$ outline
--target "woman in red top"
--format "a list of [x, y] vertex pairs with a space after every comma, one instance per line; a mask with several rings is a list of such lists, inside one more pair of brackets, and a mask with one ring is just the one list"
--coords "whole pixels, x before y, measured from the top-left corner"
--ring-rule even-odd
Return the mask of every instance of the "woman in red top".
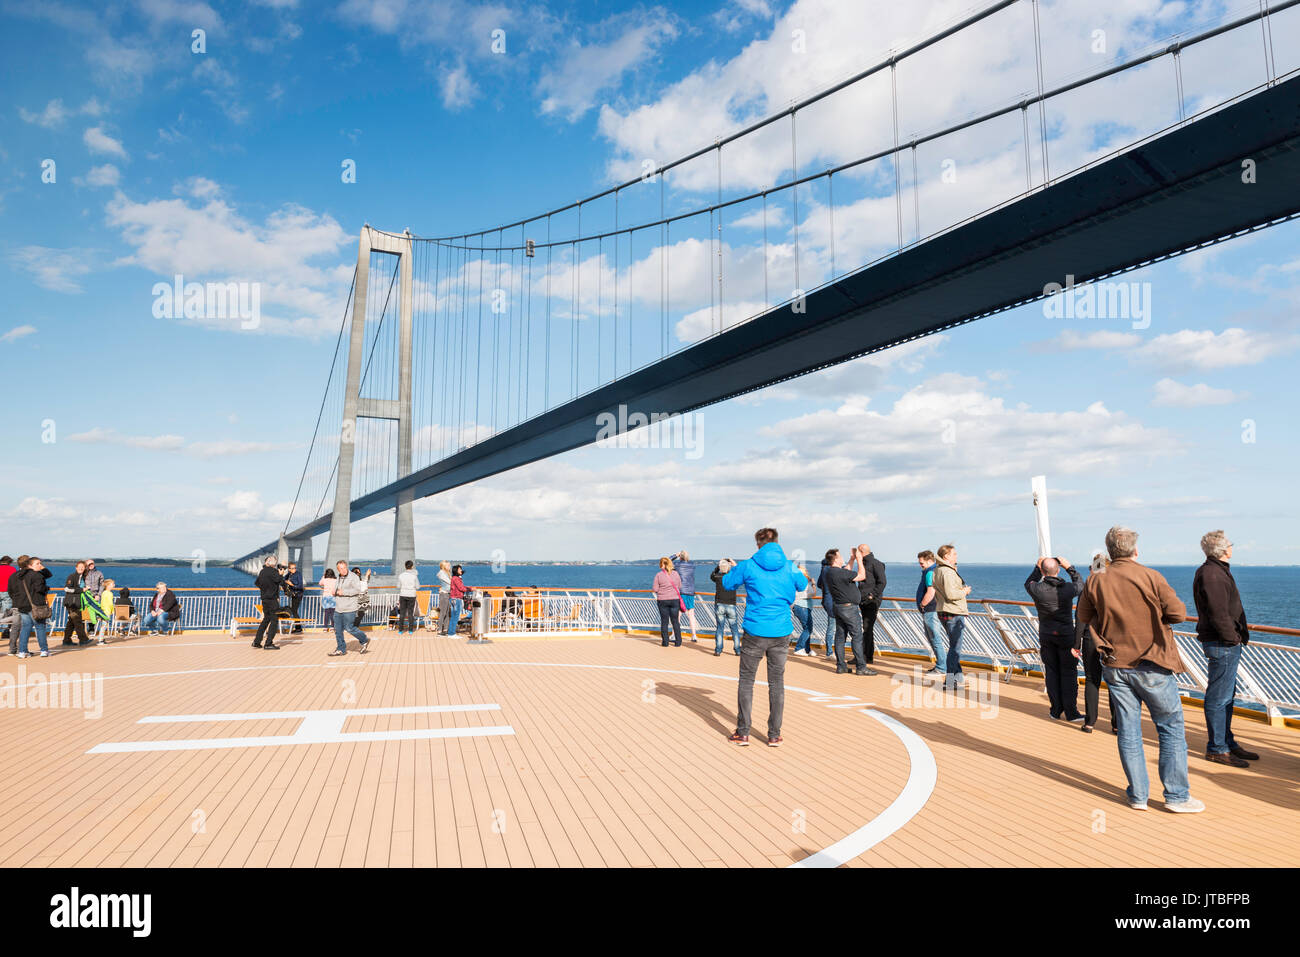
[[455, 637], [460, 619], [463, 613], [465, 604], [464, 598], [467, 590], [463, 581], [463, 566], [455, 565], [452, 569], [452, 575], [449, 586], [450, 606], [447, 635]]
[[669, 628], [670, 622], [675, 638], [675, 646], [681, 646], [682, 642], [680, 623], [680, 613], [682, 604], [680, 575], [674, 570], [671, 558], [664, 557], [659, 560], [660, 571], [656, 575], [653, 582], [653, 589], [661, 619], [661, 645], [665, 647], [669, 646]]

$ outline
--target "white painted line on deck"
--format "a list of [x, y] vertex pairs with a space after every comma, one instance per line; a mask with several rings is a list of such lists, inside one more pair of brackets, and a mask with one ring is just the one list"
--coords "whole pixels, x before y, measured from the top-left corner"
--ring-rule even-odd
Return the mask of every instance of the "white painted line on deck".
[[514, 735], [512, 726], [426, 729], [401, 729], [344, 733], [342, 729], [349, 717], [370, 715], [402, 715], [500, 710], [499, 704], [493, 704], [435, 705], [377, 708], [302, 710], [274, 712], [149, 716], [139, 719], [138, 724], [189, 722], [229, 722], [253, 719], [268, 720], [300, 718], [300, 724], [293, 734], [228, 738], [176, 739], [100, 743], [86, 753], [93, 754], [221, 749], [309, 744], [343, 743]]

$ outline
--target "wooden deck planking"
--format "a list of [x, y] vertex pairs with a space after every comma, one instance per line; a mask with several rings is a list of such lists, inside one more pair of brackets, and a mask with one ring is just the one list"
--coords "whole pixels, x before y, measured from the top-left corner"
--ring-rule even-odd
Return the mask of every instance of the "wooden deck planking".
[[[765, 748], [766, 687], [755, 687], [753, 745], [741, 750], [723, 740], [734, 720], [735, 656], [712, 657], [708, 642], [663, 650], [655, 640], [522, 641], [471, 647], [458, 639], [378, 637], [369, 656], [325, 659], [333, 639], [312, 638], [270, 653], [198, 633], [161, 642], [87, 648], [25, 661], [27, 672], [103, 672], [105, 717], [95, 722], [59, 709], [8, 709], [0, 796], [12, 812], [0, 825], [0, 861], [9, 866], [765, 866], [788, 863], [835, 842], [892, 803], [906, 781], [910, 763], [899, 740], [874, 718], [787, 690], [784, 748]], [[1192, 791], [1210, 807], [1202, 816], [1174, 816], [1162, 811], [1153, 727], [1144, 728], [1152, 797], [1146, 814], [1127, 808], [1114, 736], [1046, 719], [1046, 700], [1030, 678], [999, 685], [998, 716], [984, 720], [976, 708], [891, 707], [889, 674], [910, 671], [911, 663], [881, 658], [882, 677], [838, 676], [823, 660], [790, 658], [786, 684], [855, 697], [912, 728], [930, 747], [940, 771], [935, 792], [907, 826], [850, 863], [859, 866], [972, 865], [1286, 865], [1299, 838], [1300, 735], [1240, 719], [1234, 731], [1264, 758], [1249, 772], [1204, 763], [1204, 719], [1198, 709], [1186, 709]], [[356, 716], [344, 731], [513, 725], [514, 736], [294, 745], [281, 747], [87, 755], [101, 741], [292, 734], [299, 718], [139, 725], [142, 715], [264, 711], [475, 702], [500, 704], [500, 712]], [[655, 704], [641, 701], [645, 678], [656, 682]], [[348, 680], [355, 682], [356, 702], [342, 700]], [[205, 812], [205, 829], [194, 832], [194, 811]], [[655, 667], [706, 675], [656, 674]], [[1211, 862], [1200, 848], [1219, 848]]]

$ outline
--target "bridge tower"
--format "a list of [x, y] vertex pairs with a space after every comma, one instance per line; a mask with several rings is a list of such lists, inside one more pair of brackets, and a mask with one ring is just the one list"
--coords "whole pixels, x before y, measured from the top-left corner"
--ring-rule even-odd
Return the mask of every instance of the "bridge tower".
[[[398, 236], [374, 230], [366, 223], [360, 235], [341, 428], [335, 502], [332, 514], [326, 557], [326, 568], [349, 557], [352, 491], [357, 419], [368, 418], [396, 421], [398, 434], [396, 465], [398, 480], [412, 472], [412, 241], [408, 230]], [[362, 365], [366, 326], [368, 279], [372, 251], [399, 257], [398, 296], [398, 396], [396, 400], [361, 396]], [[406, 560], [415, 558], [412, 500], [409, 490], [396, 505], [392, 553], [392, 574], [400, 573]]]

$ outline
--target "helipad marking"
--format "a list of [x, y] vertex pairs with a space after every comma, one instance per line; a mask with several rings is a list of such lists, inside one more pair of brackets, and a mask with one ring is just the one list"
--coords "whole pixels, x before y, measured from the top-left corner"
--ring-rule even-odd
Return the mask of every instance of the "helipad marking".
[[308, 744], [341, 743], [514, 735], [514, 729], [510, 725], [461, 728], [427, 729], [402, 729], [344, 733], [341, 728], [349, 717], [368, 715], [396, 715], [500, 710], [499, 704], [446, 705], [217, 714], [147, 716], [139, 719], [138, 724], [184, 722], [221, 722], [302, 718], [294, 734], [287, 735], [194, 739], [175, 739], [100, 743], [86, 753], [120, 753], [220, 749]]
[[[868, 702], [853, 701], [861, 712], [879, 721], [900, 739], [909, 754], [910, 768], [908, 780], [897, 798], [879, 816], [827, 848], [788, 866], [801, 868], [838, 866], [863, 853], [901, 828], [924, 807], [937, 782], [937, 767], [932, 753], [922, 738], [901, 722], [870, 707]], [[436, 666], [455, 665], [581, 668], [592, 670], [631, 671], [681, 675], [738, 682], [738, 676], [640, 666], [537, 662], [486, 661], [480, 659], [412, 662], [370, 661], [371, 666]], [[273, 665], [260, 668], [238, 667], [210, 668], [125, 675], [105, 675], [105, 680], [262, 670], [273, 670], [332, 666], [334, 662], [313, 664]], [[845, 697], [787, 684], [785, 690], [804, 694], [813, 703], [844, 702]], [[345, 741], [386, 740], [363, 737], [364, 732], [339, 736]], [[269, 738], [246, 739], [198, 739], [203, 744], [223, 740], [243, 740], [265, 743]], [[104, 744], [87, 753], [104, 753]], [[141, 747], [133, 750], [165, 750], [161, 748]], [[287, 743], [302, 743], [295, 735]], [[514, 734], [513, 728], [506, 727], [504, 734]], [[766, 682], [755, 681], [757, 687]], [[462, 729], [484, 731], [489, 729]]]

